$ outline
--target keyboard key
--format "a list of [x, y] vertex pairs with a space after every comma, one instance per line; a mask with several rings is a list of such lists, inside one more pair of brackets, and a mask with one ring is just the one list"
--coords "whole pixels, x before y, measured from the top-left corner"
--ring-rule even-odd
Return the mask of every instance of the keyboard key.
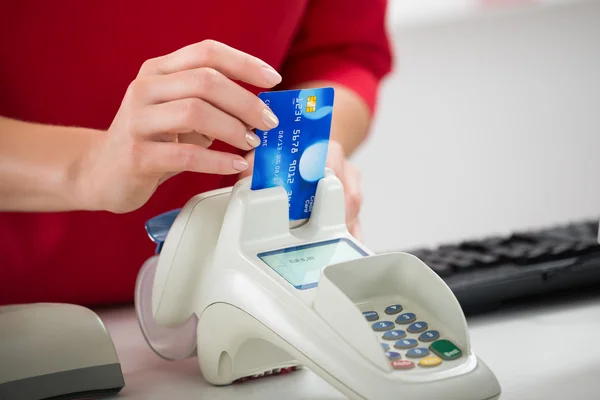
[[391, 362], [391, 365], [393, 369], [398, 370], [403, 370], [410, 369], [414, 367], [414, 363], [412, 361], [406, 360], [396, 360]]
[[490, 237], [479, 240], [467, 240], [460, 244], [460, 248], [466, 249], [485, 252], [489, 251], [490, 248], [494, 248], [502, 245], [506, 241], [506, 237], [494, 236], [495, 237]]
[[413, 358], [420, 358], [428, 356], [430, 354], [428, 349], [423, 347], [421, 348], [414, 348], [407, 351], [406, 356], [406, 357]]
[[416, 315], [413, 313], [403, 313], [396, 318], [396, 323], [399, 324], [409, 324], [415, 321], [416, 319]]
[[492, 236], [494, 237], [489, 237], [482, 240], [481, 244], [486, 247], [497, 247], [502, 245], [506, 243], [507, 242], [507, 238], [502, 236]]
[[451, 254], [457, 251], [460, 248], [455, 244], [443, 244], [438, 247], [438, 253], [441, 252], [445, 253], [446, 254]]
[[412, 324], [406, 330], [410, 333], [419, 333], [424, 331], [428, 329], [428, 325], [427, 323], [423, 321], [419, 321]]
[[493, 253], [501, 258], [507, 262], [513, 263], [517, 263], [525, 261], [525, 251], [519, 249], [515, 250], [510, 248], [503, 247], [501, 248], [492, 249]]
[[472, 256], [475, 258], [479, 265], [489, 266], [495, 264], [497, 264], [499, 260], [499, 257], [493, 254], [490, 254], [480, 253]]
[[381, 343], [381, 345], [382, 349], [386, 352], [390, 350], [390, 348], [389, 344], [385, 343]]
[[520, 259], [523, 258], [530, 249], [531, 248], [531, 244], [514, 244], [511, 248], [511, 250], [515, 256], [515, 257]]
[[468, 269], [473, 267], [477, 264], [476, 263], [475, 259], [466, 257], [465, 256], [462, 256], [458, 257], [454, 257], [448, 261], [448, 264], [455, 268], [459, 271]]
[[401, 358], [401, 354], [397, 352], [392, 351], [388, 351], [387, 353], [386, 351], [386, 356], [391, 360], [397, 360]]
[[436, 330], [431, 330], [424, 332], [419, 336], [419, 340], [423, 342], [431, 342], [438, 339], [440, 335], [438, 331]]
[[381, 322], [377, 322], [372, 325], [372, 329], [375, 331], [386, 331], [390, 330], [394, 328], [394, 323], [390, 321], [379, 321]]
[[434, 367], [440, 365], [442, 362], [441, 358], [440, 358], [436, 356], [430, 356], [425, 358], [424, 358], [419, 361], [418, 365], [422, 367]]
[[417, 346], [418, 344], [417, 340], [411, 338], [409, 339], [404, 339], [397, 341], [394, 345], [395, 348], [403, 350], [413, 348]]
[[585, 251], [591, 248], [595, 248], [596, 246], [595, 247], [596, 244], [594, 243], [582, 241], [577, 241], [579, 242], [575, 242], [573, 247], [575, 251], [580, 252]]
[[363, 312], [363, 317], [364, 315], [367, 320], [368, 321], [375, 321], [379, 319], [378, 313], [374, 311], [365, 311], [367, 312]]
[[432, 343], [429, 348], [437, 355], [445, 360], [453, 360], [462, 357], [462, 351], [450, 341], [445, 339], [441, 339]]
[[574, 244], [574, 250], [577, 254], [578, 255], [584, 255], [596, 252], [600, 250], [600, 243], [594, 242], [583, 241], [579, 241]]
[[526, 259], [523, 263], [524, 265], [528, 265], [530, 263], [543, 262], [546, 258], [547, 260], [548, 253], [548, 249], [544, 246], [537, 246], [532, 248], [526, 253], [525, 258]]
[[406, 337], [406, 332], [402, 330], [392, 330], [384, 333], [382, 337], [385, 340], [397, 340], [402, 339]]
[[402, 305], [398, 304], [394, 304], [396, 305], [391, 305], [387, 307], [386, 308], [384, 312], [389, 315], [393, 315], [398, 313], [402, 311], [403, 309]]
[[558, 243], [552, 246], [549, 253], [555, 256], [570, 256], [574, 249], [574, 243], [570, 243], [568, 242], [566, 243]]

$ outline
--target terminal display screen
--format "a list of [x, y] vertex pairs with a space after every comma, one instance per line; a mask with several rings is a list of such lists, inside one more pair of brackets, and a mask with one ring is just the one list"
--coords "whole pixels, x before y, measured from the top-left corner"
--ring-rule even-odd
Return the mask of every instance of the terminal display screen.
[[356, 259], [368, 255], [364, 251], [357, 246], [352, 241], [345, 239], [336, 239], [332, 240], [271, 251], [258, 254], [259, 258], [297, 289], [309, 289], [317, 286], [321, 271], [326, 266], [332, 264]]

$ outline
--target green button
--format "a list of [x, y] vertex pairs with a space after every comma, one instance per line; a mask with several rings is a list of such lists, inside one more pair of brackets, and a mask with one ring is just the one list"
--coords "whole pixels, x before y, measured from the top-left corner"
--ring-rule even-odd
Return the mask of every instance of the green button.
[[462, 357], [462, 351], [451, 342], [448, 340], [442, 339], [434, 342], [430, 345], [430, 350], [440, 357], [445, 360], [453, 360]]

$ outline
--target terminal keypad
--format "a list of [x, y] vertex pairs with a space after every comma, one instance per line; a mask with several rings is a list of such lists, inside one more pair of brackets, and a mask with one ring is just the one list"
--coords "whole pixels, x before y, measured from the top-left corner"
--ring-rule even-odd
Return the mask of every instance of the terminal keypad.
[[382, 308], [373, 308], [363, 312], [365, 318], [380, 341], [382, 349], [389, 360], [393, 370], [409, 370], [417, 368], [434, 368], [461, 357], [463, 353], [454, 343], [443, 337], [443, 333], [431, 326], [426, 320], [412, 312], [406, 310], [402, 304], [389, 304]]

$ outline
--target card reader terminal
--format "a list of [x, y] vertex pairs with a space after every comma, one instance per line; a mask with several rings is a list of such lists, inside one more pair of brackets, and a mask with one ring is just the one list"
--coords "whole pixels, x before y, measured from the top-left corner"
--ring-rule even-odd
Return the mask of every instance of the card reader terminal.
[[415, 256], [405, 253], [375, 254], [349, 234], [345, 224], [344, 197], [341, 183], [329, 168], [318, 185], [311, 217], [305, 225], [292, 229], [288, 225], [288, 196], [282, 186], [252, 191], [248, 177], [232, 187], [194, 196], [182, 209], [148, 222], [148, 232], [159, 244], [157, 252], [141, 269], [136, 287], [136, 307], [141, 327], [148, 343], [160, 357], [173, 360], [197, 356], [200, 371], [206, 380], [215, 385], [228, 385], [237, 380], [299, 367], [309, 368], [350, 399], [396, 399], [400, 393], [403, 399], [438, 399], [484, 400], [500, 398], [500, 386], [493, 373], [471, 348], [465, 317], [451, 290], [431, 269]]

